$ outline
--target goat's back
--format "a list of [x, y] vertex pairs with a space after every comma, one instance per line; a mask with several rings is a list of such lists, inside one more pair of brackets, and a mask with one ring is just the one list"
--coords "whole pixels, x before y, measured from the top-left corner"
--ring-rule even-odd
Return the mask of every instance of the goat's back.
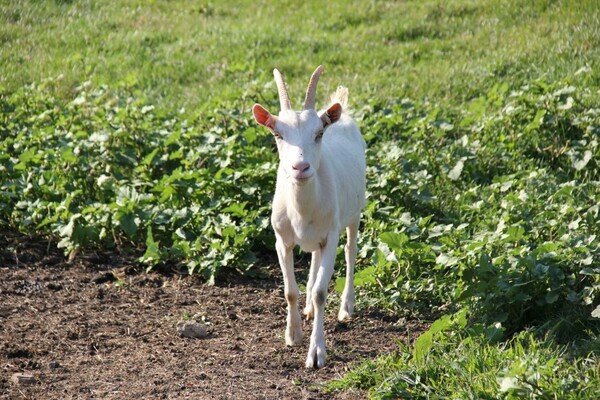
[[344, 113], [339, 121], [328, 128], [323, 138], [321, 160], [321, 168], [325, 168], [332, 184], [336, 186], [336, 191], [339, 205], [341, 227], [347, 226], [361, 211], [365, 204], [366, 177], [365, 142], [357, 125], [351, 117]]

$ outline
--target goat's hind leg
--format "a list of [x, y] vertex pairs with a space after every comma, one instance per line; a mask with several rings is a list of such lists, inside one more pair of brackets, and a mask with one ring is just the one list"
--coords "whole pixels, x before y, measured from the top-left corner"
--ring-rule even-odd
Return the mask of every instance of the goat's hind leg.
[[357, 253], [357, 239], [360, 216], [346, 228], [347, 234], [347, 242], [345, 246], [346, 275], [345, 286], [341, 298], [341, 304], [337, 320], [342, 321], [349, 318], [353, 315], [355, 299], [354, 280], [354, 270]]
[[312, 299], [312, 291], [317, 273], [321, 260], [321, 250], [317, 250], [312, 252], [311, 259], [311, 263], [306, 288], [306, 303], [303, 312], [307, 319], [312, 319], [314, 316], [314, 307]]

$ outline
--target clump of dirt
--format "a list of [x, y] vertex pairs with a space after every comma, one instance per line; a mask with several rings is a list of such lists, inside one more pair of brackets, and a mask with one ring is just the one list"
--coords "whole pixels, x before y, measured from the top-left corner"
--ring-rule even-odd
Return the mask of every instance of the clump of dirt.
[[[0, 398], [62, 399], [97, 398], [129, 399], [133, 398], [254, 399], [336, 399], [364, 397], [364, 393], [328, 393], [323, 390], [323, 383], [342, 375], [355, 362], [395, 350], [397, 341], [405, 341], [423, 331], [422, 325], [370, 310], [359, 311], [356, 318], [344, 324], [336, 321], [336, 311], [330, 306], [326, 323], [328, 363], [325, 368], [315, 371], [304, 368], [310, 324], [305, 322], [305, 341], [302, 347], [286, 348], [283, 337], [286, 315], [282, 284], [277, 274], [269, 279], [251, 279], [238, 276], [228, 277], [228, 282], [209, 287], [196, 277], [152, 273], [147, 274], [128, 259], [112, 254], [80, 256], [69, 264], [49, 243], [14, 235], [1, 238], [0, 271]], [[207, 333], [204, 338], [194, 339], [179, 335], [177, 325], [186, 320], [193, 320], [206, 326]]]

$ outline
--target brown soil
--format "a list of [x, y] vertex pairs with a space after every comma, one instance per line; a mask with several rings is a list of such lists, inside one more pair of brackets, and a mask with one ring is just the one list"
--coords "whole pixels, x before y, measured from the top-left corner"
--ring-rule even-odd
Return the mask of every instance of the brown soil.
[[[404, 341], [422, 331], [422, 326], [371, 310], [358, 310], [356, 318], [347, 323], [337, 323], [333, 304], [329, 305], [326, 326], [328, 365], [319, 371], [305, 370], [304, 363], [310, 326], [305, 322], [305, 341], [301, 347], [287, 348], [284, 343], [285, 305], [279, 273], [268, 279], [251, 279], [233, 276], [211, 288], [195, 277], [142, 272], [131, 260], [114, 255], [85, 255], [68, 264], [60, 253], [47, 243], [11, 235], [0, 237], [0, 399], [82, 399], [93, 398], [130, 399], [135, 398], [198, 399], [350, 399], [366, 397], [362, 392], [325, 392], [323, 384], [342, 375], [356, 362], [395, 350], [398, 341]], [[180, 337], [175, 326], [187, 317], [209, 324], [209, 336], [201, 340]], [[34, 382], [15, 382], [15, 372], [33, 375]]]

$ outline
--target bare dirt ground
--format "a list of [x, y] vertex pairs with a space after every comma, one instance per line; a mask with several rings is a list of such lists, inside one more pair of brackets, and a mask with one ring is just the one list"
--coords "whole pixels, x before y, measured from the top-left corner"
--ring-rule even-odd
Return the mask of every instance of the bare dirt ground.
[[[154, 273], [147, 274], [129, 259], [110, 254], [80, 256], [69, 264], [54, 245], [9, 234], [0, 235], [0, 399], [130, 399], [134, 398], [197, 399], [350, 399], [366, 397], [362, 392], [326, 392], [323, 384], [342, 375], [357, 361], [394, 351], [398, 342], [417, 336], [423, 329], [421, 325], [372, 310], [358, 310], [357, 316], [347, 323], [336, 322], [334, 305], [328, 307], [326, 326], [328, 365], [317, 372], [303, 367], [311, 325], [305, 322], [305, 339], [302, 347], [286, 348], [283, 337], [286, 311], [281, 280], [276, 272], [270, 279], [252, 279], [233, 276], [211, 288], [195, 277]], [[175, 327], [185, 319], [194, 319], [208, 325], [208, 337], [199, 339], [182, 338]], [[17, 382], [17, 373], [25, 374], [21, 381]]]

